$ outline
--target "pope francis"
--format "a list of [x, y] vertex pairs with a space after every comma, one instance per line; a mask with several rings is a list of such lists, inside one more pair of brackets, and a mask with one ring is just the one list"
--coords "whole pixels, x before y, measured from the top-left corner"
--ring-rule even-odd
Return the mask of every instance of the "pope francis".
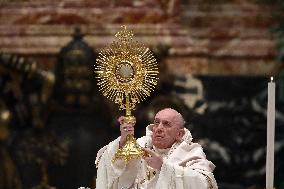
[[213, 163], [207, 160], [202, 148], [199, 144], [192, 142], [192, 137], [190, 131], [184, 127], [184, 120], [181, 114], [175, 110], [170, 108], [166, 108], [158, 112], [155, 116], [154, 123], [146, 127], [146, 135], [141, 138], [137, 139], [137, 143], [150, 155], [141, 159], [136, 159], [130, 160], [127, 164], [122, 160], [118, 160], [112, 163], [112, 159], [117, 150], [124, 146], [127, 134], [134, 134], [134, 125], [123, 123], [123, 116], [119, 119], [121, 126], [120, 125], [121, 136], [98, 151], [96, 160], [97, 172], [96, 189], [216, 189], [218, 188], [212, 172], [215, 167]]

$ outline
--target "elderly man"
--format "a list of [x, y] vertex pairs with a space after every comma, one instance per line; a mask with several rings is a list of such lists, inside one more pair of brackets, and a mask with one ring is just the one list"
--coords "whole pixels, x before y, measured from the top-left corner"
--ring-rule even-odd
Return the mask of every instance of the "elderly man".
[[154, 124], [147, 126], [146, 131], [146, 136], [138, 139], [137, 141], [150, 156], [137, 160], [132, 160], [127, 164], [123, 161], [111, 162], [116, 151], [124, 145], [126, 140], [126, 135], [134, 133], [134, 127], [130, 124], [123, 124], [120, 118], [120, 124], [121, 136], [104, 147], [97, 153], [96, 164], [98, 168], [96, 184], [96, 189], [130, 189], [134, 188], [149, 189], [217, 189], [217, 185], [212, 172], [215, 167], [213, 163], [207, 160], [201, 146], [197, 143], [193, 143], [191, 133], [184, 126], [184, 120], [181, 114], [175, 110], [170, 108], [166, 108], [157, 113], [154, 120]]

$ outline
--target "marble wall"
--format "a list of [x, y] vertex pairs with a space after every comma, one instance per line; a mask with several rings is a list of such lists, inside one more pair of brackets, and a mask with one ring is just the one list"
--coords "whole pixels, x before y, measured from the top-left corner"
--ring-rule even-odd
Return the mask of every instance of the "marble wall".
[[268, 30], [275, 24], [271, 14], [275, 7], [255, 3], [257, 2], [251, 0], [233, 1], [194, 1], [190, 0], [186, 1], [173, 0], [165, 1], [147, 1], [140, 0], [110, 1], [106, 3], [102, 1], [81, 0], [77, 1], [64, 0], [60, 1], [23, 1], [19, 0], [9, 1], [2, 0], [0, 11], [0, 44], [2, 52], [14, 53], [34, 58], [37, 62], [47, 69], [53, 69], [56, 62], [56, 56], [60, 49], [70, 40], [75, 26], [79, 26], [86, 35], [85, 40], [95, 49], [99, 50], [113, 40], [115, 33], [123, 23], [133, 30], [136, 35], [136, 39], [150, 46], [161, 44], [170, 46], [169, 56], [165, 62], [174, 73], [187, 73], [207, 75], [268, 75], [278, 73], [282, 66], [275, 62], [276, 46], [275, 38]]
[[[19, 163], [15, 154], [18, 145], [23, 141], [31, 152], [26, 154], [33, 154], [34, 146], [29, 144], [30, 135], [39, 138], [38, 145], [49, 146], [39, 137], [51, 131], [55, 133], [58, 140], [50, 145], [43, 154], [60, 147], [60, 142], [68, 143], [68, 150], [64, 149], [63, 152], [68, 154], [67, 160], [63, 166], [48, 164], [49, 184], [61, 189], [93, 185], [96, 173], [94, 165], [95, 154], [98, 149], [119, 135], [116, 118], [120, 114], [116, 106], [102, 97], [98, 91], [94, 89], [94, 100], [90, 111], [86, 112], [84, 108], [79, 109], [59, 107], [53, 101], [52, 90], [57, 78], [55, 71], [61, 49], [72, 40], [75, 27], [79, 27], [84, 35], [84, 40], [96, 53], [114, 40], [114, 34], [125, 24], [135, 33], [135, 39], [152, 48], [158, 57], [161, 70], [159, 83], [155, 92], [145, 101], [138, 106], [136, 112], [137, 119], [136, 136], [142, 136], [145, 125], [153, 120], [154, 110], [169, 106], [177, 108], [185, 117], [196, 141], [202, 144], [208, 156], [217, 166], [215, 174], [221, 189], [264, 188], [265, 176], [264, 168], [265, 162], [266, 90], [267, 76], [279, 74], [284, 66], [275, 59], [277, 41], [270, 29], [277, 24], [270, 13], [276, 11], [275, 7], [258, 3], [253, 0], [131, 0], [113, 0], [109, 1], [99, 0], [36, 0], [0, 0], [0, 53], [17, 54], [17, 58], [8, 61], [19, 63], [12, 69], [0, 67], [1, 102], [13, 113], [15, 120], [11, 124], [12, 136], [7, 140], [11, 143], [0, 143], [1, 157], [9, 149], [13, 158], [19, 166], [19, 174], [16, 178], [23, 186], [17, 185], [17, 189], [28, 189], [40, 182], [40, 169], [35, 163], [31, 166]], [[283, 170], [281, 170], [284, 144], [283, 138], [283, 100], [276, 103], [278, 112], [276, 137], [278, 148], [276, 154], [276, 188], [283, 186]], [[38, 70], [32, 75], [20, 72], [28, 65], [35, 62]], [[48, 132], [40, 130], [33, 123], [35, 115], [44, 125]], [[43, 94], [47, 94], [47, 88], [50, 96], [42, 101]], [[41, 148], [36, 147], [35, 151], [41, 152]], [[41, 154], [41, 160], [45, 160], [45, 156]], [[26, 61], [21, 62], [23, 56]], [[280, 92], [275, 99], [279, 99]], [[0, 170], [3, 167], [0, 161]]]

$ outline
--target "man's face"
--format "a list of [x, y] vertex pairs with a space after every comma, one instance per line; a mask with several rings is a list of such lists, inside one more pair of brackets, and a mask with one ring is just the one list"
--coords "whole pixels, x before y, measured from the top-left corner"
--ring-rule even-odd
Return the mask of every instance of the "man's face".
[[157, 113], [154, 120], [153, 132], [152, 141], [154, 146], [158, 148], [163, 149], [171, 147], [177, 140], [181, 139], [184, 134], [184, 129], [178, 124], [181, 123], [177, 120], [177, 116], [175, 115], [178, 113], [172, 110], [166, 109]]

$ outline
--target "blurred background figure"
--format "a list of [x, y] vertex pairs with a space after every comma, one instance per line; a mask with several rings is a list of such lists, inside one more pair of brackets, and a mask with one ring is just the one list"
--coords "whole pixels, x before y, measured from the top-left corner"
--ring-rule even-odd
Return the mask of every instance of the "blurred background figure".
[[25, 189], [36, 188], [53, 188], [64, 189], [84, 187], [95, 188], [96, 169], [94, 163], [97, 150], [118, 136], [119, 130], [116, 120], [122, 113], [118, 111], [118, 107], [101, 95], [97, 87], [93, 66], [96, 62], [97, 53], [115, 39], [114, 35], [124, 24], [135, 33], [135, 40], [143, 43], [153, 51], [158, 61], [160, 74], [159, 83], [154, 93], [139, 105], [135, 111], [137, 122], [135, 130], [136, 138], [144, 135], [145, 126], [153, 122], [153, 118], [157, 111], [166, 107], [172, 107], [183, 114], [195, 141], [202, 144], [207, 156], [217, 167], [214, 173], [220, 189], [236, 189], [265, 188], [266, 123], [267, 85], [270, 76], [275, 76], [277, 85], [276, 96], [275, 188], [283, 188], [284, 167], [282, 159], [284, 158], [284, 99], [283, 38], [284, 34], [283, 21], [283, 4], [281, 0], [217, 0], [213, 2], [209, 0], [155, 0], [124, 0], [120, 1], [88, 0], [41, 0], [35, 1], [27, 0], [1, 1], [0, 3], [0, 102], [1, 119], [0, 130], [0, 189], [19, 188]]
[[11, 119], [11, 113], [5, 107], [1, 101], [0, 106], [0, 158], [1, 162], [0, 167], [0, 188], [3, 189], [13, 189], [13, 188], [17, 189], [21, 189], [22, 187], [21, 183], [21, 179], [18, 172], [17, 167], [13, 159], [12, 158], [10, 153], [8, 149], [8, 145], [10, 134], [9, 123]]

